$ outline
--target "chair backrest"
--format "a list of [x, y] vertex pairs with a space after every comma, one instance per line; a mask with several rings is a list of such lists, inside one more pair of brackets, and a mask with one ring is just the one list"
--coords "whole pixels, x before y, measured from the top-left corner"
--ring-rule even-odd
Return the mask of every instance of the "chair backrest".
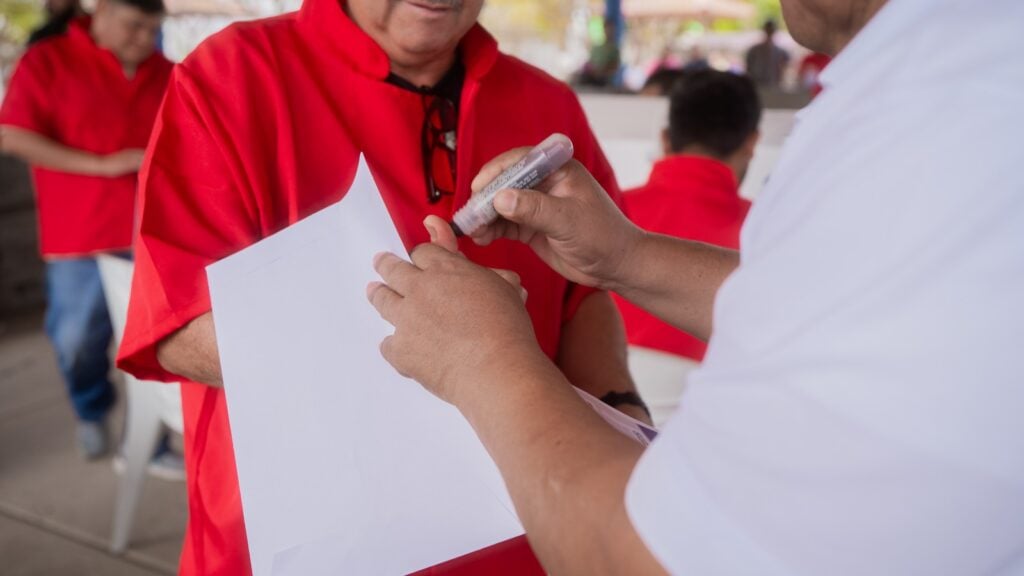
[[123, 335], [127, 318], [127, 312], [133, 272], [133, 263], [129, 260], [111, 255], [99, 255], [97, 259], [108, 309], [114, 330], [115, 339], [119, 345]]
[[656, 350], [635, 346], [628, 346], [628, 363], [630, 372], [638, 391], [647, 404], [653, 418], [655, 426], [662, 426], [676, 409], [686, 385], [689, 374], [699, 366], [696, 361]]
[[[115, 343], [119, 346], [125, 330], [134, 266], [132, 261], [112, 255], [99, 255], [97, 260], [115, 338]], [[159, 411], [161, 419], [169, 428], [179, 432], [183, 430], [179, 384], [167, 384], [151, 382], [141, 382], [126, 374], [127, 385], [127, 394], [136, 395], [141, 393], [152, 401], [160, 404]]]

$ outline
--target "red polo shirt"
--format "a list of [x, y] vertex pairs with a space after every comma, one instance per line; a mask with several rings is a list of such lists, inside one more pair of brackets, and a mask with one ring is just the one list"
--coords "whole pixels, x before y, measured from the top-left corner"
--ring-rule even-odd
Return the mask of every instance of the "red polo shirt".
[[[466, 73], [458, 110], [456, 195], [428, 204], [420, 139], [425, 113], [423, 96], [385, 81], [390, 68], [386, 54], [347, 17], [336, 0], [307, 0], [300, 12], [266, 20], [237, 24], [207, 41], [175, 70], [141, 177], [141, 230], [136, 246], [136, 270], [126, 332], [120, 354], [120, 367], [145, 379], [178, 380], [158, 365], [155, 344], [211, 308], [204, 267], [340, 199], [353, 179], [360, 150], [378, 179], [384, 201], [407, 247], [429, 240], [421, 222], [428, 213], [448, 217], [469, 198], [471, 180], [486, 161], [513, 147], [536, 144], [555, 130], [569, 135], [576, 146], [576, 156], [612, 194], [617, 196], [615, 180], [573, 93], [566, 86], [518, 60], [499, 53], [495, 41], [479, 25], [470, 31], [459, 46]], [[181, 568], [183, 574], [248, 574], [250, 570], [224, 394], [218, 389], [187, 382], [182, 384], [190, 517]], [[541, 347], [552, 358], [557, 352], [562, 326], [588, 291], [576, 288], [546, 266], [524, 245], [503, 240], [484, 249], [464, 240], [460, 246], [469, 258], [487, 266], [517, 270], [531, 296], [527, 305]]]
[[[96, 44], [89, 33], [90, 17], [83, 17], [70, 23], [67, 33], [35, 44], [23, 55], [13, 75], [0, 114], [0, 124], [35, 132], [68, 147], [102, 155], [130, 148], [145, 148], [173, 65], [159, 53], [155, 53], [139, 66], [134, 77], [128, 79], [114, 54]], [[136, 174], [112, 178], [66, 173], [33, 166], [38, 209], [41, 254], [48, 258], [72, 257], [107, 251], [128, 250], [131, 245], [135, 208]]]
[[[740, 197], [737, 179], [731, 169], [721, 162], [704, 157], [677, 155], [660, 160], [654, 166], [647, 185], [624, 193], [623, 200], [626, 213], [641, 228], [661, 234], [694, 240], [738, 250], [740, 229], [750, 206], [750, 202]], [[630, 344], [659, 350], [699, 361], [703, 359], [706, 346], [703, 342], [671, 326], [615, 294], [616, 301], [622, 314]]]

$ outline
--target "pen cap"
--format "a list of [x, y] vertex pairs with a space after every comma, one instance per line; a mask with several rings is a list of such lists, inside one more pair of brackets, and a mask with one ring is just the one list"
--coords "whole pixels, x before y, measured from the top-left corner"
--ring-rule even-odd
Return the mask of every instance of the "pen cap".
[[539, 144], [536, 149], [542, 151], [548, 158], [548, 165], [561, 167], [573, 157], [574, 149], [571, 140], [565, 135], [558, 133], [554, 133]]

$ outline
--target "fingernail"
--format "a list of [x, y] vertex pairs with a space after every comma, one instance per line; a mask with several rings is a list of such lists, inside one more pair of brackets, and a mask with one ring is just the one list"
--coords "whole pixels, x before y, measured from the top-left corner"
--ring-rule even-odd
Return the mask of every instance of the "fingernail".
[[425, 219], [424, 225], [428, 232], [431, 242], [437, 242], [437, 231], [435, 226], [426, 220]]
[[497, 193], [493, 202], [495, 210], [502, 214], [513, 214], [514, 212], [517, 200], [517, 196], [513, 190], [502, 190]]

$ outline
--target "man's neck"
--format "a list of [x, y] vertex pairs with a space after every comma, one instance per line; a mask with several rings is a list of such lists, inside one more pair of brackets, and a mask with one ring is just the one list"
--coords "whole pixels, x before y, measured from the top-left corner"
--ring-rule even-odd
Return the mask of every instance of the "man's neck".
[[[444, 53], [426, 54], [408, 54], [396, 56], [388, 52], [390, 72], [415, 86], [419, 88], [426, 87], [433, 88], [445, 75], [451, 68], [455, 62], [457, 49], [453, 47]], [[372, 37], [367, 28], [354, 14], [347, 3], [343, 3], [342, 7], [345, 13], [357, 27], [365, 31]], [[379, 41], [375, 40], [381, 47], [388, 51]]]
[[425, 59], [415, 62], [399, 62], [393, 59], [390, 62], [390, 69], [392, 73], [418, 87], [433, 87], [441, 80], [454, 64], [456, 56], [455, 51], [442, 57]]
[[[118, 59], [119, 63], [120, 63], [125, 76], [130, 79], [134, 77], [138, 68], [138, 63], [127, 63], [119, 58]], [[91, 36], [94, 43], [102, 49], [110, 51], [110, 49], [99, 41], [95, 32], [91, 32]], [[114, 57], [117, 57], [116, 53]]]
[[748, 162], [744, 161], [739, 153], [734, 154], [727, 158], [722, 158], [705, 147], [698, 145], [691, 145], [678, 152], [671, 153], [666, 157], [677, 157], [681, 156], [698, 157], [718, 162], [727, 166], [736, 178], [737, 182], [741, 182], [746, 172]]

